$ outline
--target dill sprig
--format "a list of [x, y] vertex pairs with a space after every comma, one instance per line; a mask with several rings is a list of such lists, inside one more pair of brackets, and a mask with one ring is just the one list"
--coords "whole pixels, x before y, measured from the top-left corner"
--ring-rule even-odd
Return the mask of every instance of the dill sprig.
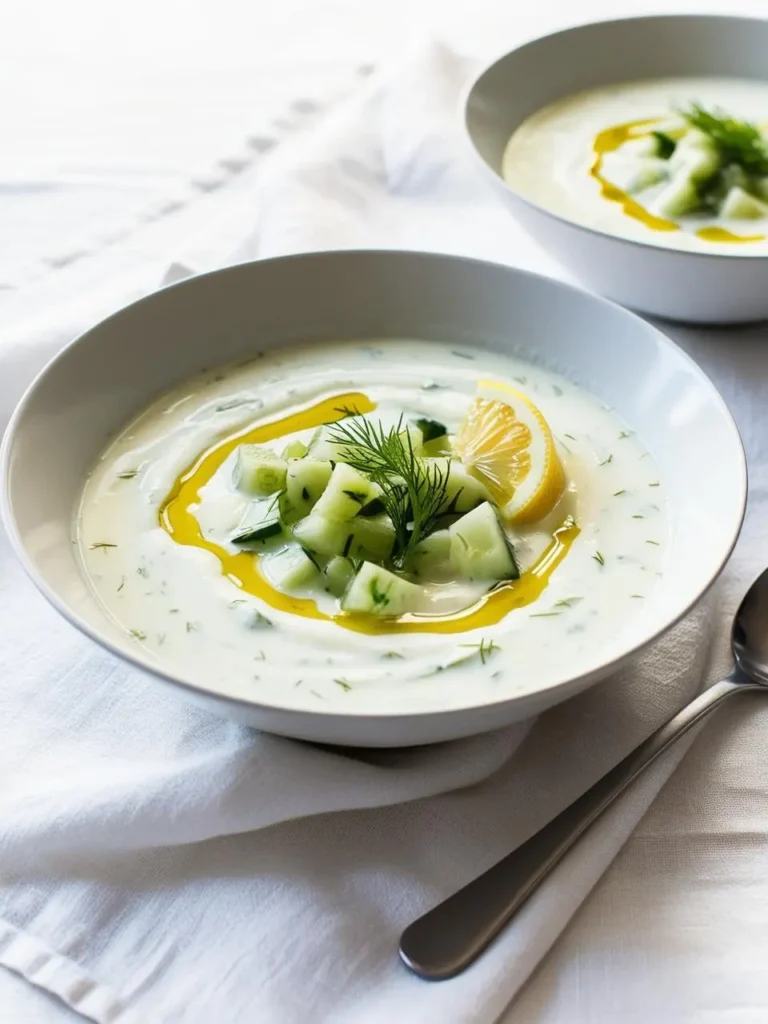
[[700, 105], [693, 103], [689, 109], [680, 111], [681, 115], [689, 125], [706, 134], [719, 150], [724, 162], [740, 164], [745, 170], [762, 175], [768, 175], [768, 145], [765, 138], [758, 128], [752, 123], [735, 119], [721, 109], [707, 110]]
[[446, 502], [450, 465], [429, 464], [416, 457], [409, 433], [403, 429], [402, 416], [394, 427], [386, 429], [380, 421], [374, 422], [361, 416], [352, 416], [329, 427], [329, 441], [343, 447], [343, 457], [350, 466], [371, 478], [382, 489], [380, 499], [395, 528], [394, 564], [401, 566], [416, 545], [435, 529], [438, 517]]

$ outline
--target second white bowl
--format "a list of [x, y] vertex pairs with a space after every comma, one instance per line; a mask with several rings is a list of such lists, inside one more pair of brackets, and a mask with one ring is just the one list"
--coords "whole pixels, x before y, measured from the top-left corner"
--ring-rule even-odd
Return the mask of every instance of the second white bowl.
[[713, 16], [659, 16], [594, 23], [558, 32], [519, 47], [491, 64], [470, 85], [462, 109], [468, 139], [482, 166], [523, 226], [548, 250], [590, 288], [631, 308], [677, 320], [706, 323], [746, 322], [768, 318], [768, 257], [739, 250], [727, 255], [680, 251], [613, 235], [572, 222], [532, 202], [506, 184], [501, 175], [503, 153], [511, 135], [529, 115], [563, 96], [613, 83], [678, 76], [730, 76], [766, 80], [768, 76], [768, 20]]

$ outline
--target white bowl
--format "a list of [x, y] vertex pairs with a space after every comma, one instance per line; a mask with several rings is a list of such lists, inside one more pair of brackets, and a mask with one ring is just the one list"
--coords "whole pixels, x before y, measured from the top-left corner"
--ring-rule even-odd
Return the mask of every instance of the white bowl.
[[570, 221], [529, 200], [509, 186], [501, 177], [502, 157], [509, 138], [527, 117], [555, 100], [594, 87], [635, 80], [679, 76], [732, 76], [768, 80], [768, 21], [735, 17], [681, 15], [634, 18], [596, 23], [564, 30], [528, 43], [506, 54], [481, 72], [467, 90], [463, 104], [463, 118], [469, 141], [483, 168], [524, 228], [588, 287], [628, 307], [677, 320], [706, 323], [746, 322], [768, 318], [768, 257], [739, 248], [726, 255], [676, 250], [653, 243], [622, 238]]
[[[735, 543], [745, 509], [746, 469], [739, 435], [726, 406], [702, 371], [657, 329], [617, 306], [552, 280], [490, 263], [433, 254], [350, 251], [294, 256], [241, 265], [166, 288], [118, 312], [69, 345], [41, 374], [19, 404], [4, 440], [1, 455], [3, 517], [18, 555], [38, 588], [76, 627], [118, 656], [223, 714], [275, 733], [338, 744], [403, 745], [434, 742], [490, 730], [533, 715], [591, 685], [671, 626], [701, 596], [721, 570]], [[394, 705], [383, 714], [353, 714], [340, 709], [305, 711], [235, 698], [220, 686], [201, 687], [155, 663], [108, 618], [86, 583], [72, 542], [74, 513], [89, 469], [112, 436], [154, 397], [204, 368], [254, 357], [255, 352], [297, 341], [388, 337], [436, 339], [514, 351], [559, 371], [607, 401], [639, 435], [655, 459], [670, 501], [671, 536], [664, 573], [637, 622], [611, 651], [597, 651], [588, 671], [573, 678], [565, 664], [557, 684], [524, 695], [502, 694], [491, 703], [479, 703], [468, 686], [465, 706], [414, 713]]]

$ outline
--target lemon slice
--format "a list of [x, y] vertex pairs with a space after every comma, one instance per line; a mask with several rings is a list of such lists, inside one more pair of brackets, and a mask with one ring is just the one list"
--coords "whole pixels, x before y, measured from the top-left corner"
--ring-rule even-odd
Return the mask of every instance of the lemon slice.
[[506, 520], [519, 524], [527, 524], [540, 520], [550, 513], [561, 497], [565, 486], [565, 475], [556, 451], [552, 433], [541, 412], [526, 396], [510, 386], [493, 381], [483, 380], [478, 383], [477, 394], [455, 439], [455, 447], [468, 471], [484, 484]]

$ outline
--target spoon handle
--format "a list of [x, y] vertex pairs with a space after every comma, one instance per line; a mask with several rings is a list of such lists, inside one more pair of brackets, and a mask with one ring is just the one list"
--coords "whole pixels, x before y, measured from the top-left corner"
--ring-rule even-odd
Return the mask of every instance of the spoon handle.
[[522, 845], [406, 928], [401, 937], [399, 953], [404, 963], [420, 977], [431, 980], [442, 980], [455, 976], [474, 962], [587, 829], [639, 775], [676, 741], [732, 694], [753, 687], [744, 677], [733, 674], [702, 693], [636, 748], [580, 797]]

